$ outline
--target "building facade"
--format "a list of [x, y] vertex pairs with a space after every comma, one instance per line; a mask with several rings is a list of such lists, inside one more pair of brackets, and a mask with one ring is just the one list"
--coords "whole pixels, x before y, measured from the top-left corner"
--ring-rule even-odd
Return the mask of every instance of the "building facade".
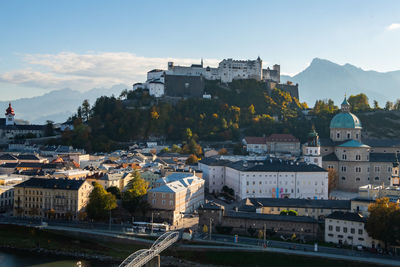
[[14, 187], [14, 216], [19, 217], [45, 218], [64, 219], [77, 220], [80, 212], [84, 211], [89, 199], [89, 195], [93, 188], [93, 186], [88, 182], [84, 180], [56, 179], [36, 178], [32, 178], [19, 184]]
[[325, 242], [343, 245], [360, 246], [368, 248], [375, 248], [381, 246], [381, 242], [370, 237], [367, 232], [365, 228], [366, 219], [358, 213], [336, 211], [331, 214], [325, 218]]
[[[204, 177], [207, 181], [209, 193], [213, 193], [209, 190], [217, 190], [217, 187], [212, 187], [214, 181], [218, 184], [218, 188], [225, 185], [234, 190], [235, 197], [238, 199], [271, 197], [272, 198], [297, 198], [328, 199], [328, 171], [315, 165], [310, 165], [302, 163], [277, 159], [268, 159], [264, 161], [248, 161], [226, 162], [220, 161], [216, 163], [212, 159], [200, 160], [199, 167], [203, 172], [208, 174]], [[225, 173], [221, 175], [221, 168], [217, 168], [214, 164], [221, 164]]]
[[397, 152], [393, 153], [393, 147], [388, 147], [387, 150], [380, 147], [378, 151], [388, 151], [385, 153], [374, 151], [373, 142], [368, 145], [363, 143], [361, 139], [361, 133], [362, 127], [361, 122], [355, 115], [350, 112], [350, 105], [345, 97], [341, 107], [341, 112], [333, 117], [330, 124], [330, 139], [321, 140], [321, 146], [322, 164], [323, 168], [327, 169], [331, 168], [336, 170], [338, 177], [337, 189], [345, 191], [351, 191], [356, 192], [360, 186], [368, 184], [385, 184], [390, 185], [399, 181], [399, 164]]

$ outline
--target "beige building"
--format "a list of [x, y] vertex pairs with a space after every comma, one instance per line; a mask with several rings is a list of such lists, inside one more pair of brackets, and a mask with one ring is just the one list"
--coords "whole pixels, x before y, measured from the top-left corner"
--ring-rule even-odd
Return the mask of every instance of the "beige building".
[[340, 212], [338, 211], [333, 213], [325, 218], [325, 242], [344, 245], [359, 246], [370, 248], [374, 248], [379, 247], [382, 245], [380, 241], [374, 239], [369, 236], [365, 228], [366, 219], [361, 215], [357, 213], [345, 212]]
[[182, 216], [183, 213], [193, 213], [204, 201], [204, 180], [195, 176], [191, 176], [174, 181], [148, 191], [148, 201], [151, 205], [153, 209], [160, 210], [167, 210], [171, 212], [170, 220], [175, 224]]
[[84, 211], [89, 199], [89, 195], [93, 187], [88, 181], [82, 180], [58, 179], [32, 178], [14, 187], [14, 216], [23, 217], [45, 218], [64, 219], [69, 219], [74, 220], [78, 219], [79, 212]]
[[[341, 112], [333, 117], [330, 124], [330, 139], [320, 139], [321, 146], [322, 164], [323, 168], [328, 169], [336, 169], [338, 176], [338, 181], [337, 188], [340, 190], [356, 192], [360, 186], [368, 184], [374, 184], [376, 185], [384, 183], [388, 185], [399, 183], [399, 167], [397, 151], [393, 152], [395, 148], [391, 141], [390, 146], [386, 148], [382, 146], [384, 142], [376, 142], [376, 140], [365, 140], [366, 144], [362, 143], [361, 136], [362, 125], [360, 120], [354, 114], [350, 113], [350, 106], [345, 97], [341, 107]], [[374, 146], [379, 144], [379, 148]]]

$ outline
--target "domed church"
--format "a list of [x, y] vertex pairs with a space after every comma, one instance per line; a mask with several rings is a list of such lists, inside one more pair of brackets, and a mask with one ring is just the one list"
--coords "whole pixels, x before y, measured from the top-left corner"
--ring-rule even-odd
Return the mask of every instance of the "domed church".
[[350, 105], [345, 97], [341, 107], [341, 112], [333, 117], [330, 124], [330, 138], [320, 138], [320, 148], [322, 159], [322, 167], [326, 169], [332, 168], [336, 170], [338, 175], [338, 180], [337, 189], [345, 191], [358, 191], [359, 187], [367, 184], [392, 185], [399, 185], [399, 164], [398, 153], [400, 153], [400, 143], [395, 140], [363, 140], [362, 135], [362, 124], [358, 117], [350, 112]]

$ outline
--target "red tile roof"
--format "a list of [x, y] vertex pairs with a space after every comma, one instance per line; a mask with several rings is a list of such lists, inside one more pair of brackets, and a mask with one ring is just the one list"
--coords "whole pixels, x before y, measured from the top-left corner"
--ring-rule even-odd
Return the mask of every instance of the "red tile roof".
[[273, 134], [266, 138], [267, 143], [268, 142], [299, 142], [299, 139], [290, 134]]
[[264, 137], [246, 137], [244, 138], [247, 144], [266, 144], [266, 138]]

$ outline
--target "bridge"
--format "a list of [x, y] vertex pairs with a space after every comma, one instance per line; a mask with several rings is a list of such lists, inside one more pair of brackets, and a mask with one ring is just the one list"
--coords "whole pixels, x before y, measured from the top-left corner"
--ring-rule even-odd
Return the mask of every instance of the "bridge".
[[135, 252], [128, 256], [118, 267], [139, 267], [144, 265], [148, 263], [153, 260], [156, 256], [157, 262], [154, 266], [159, 266], [159, 254], [170, 246], [178, 240], [179, 236], [179, 232], [175, 231], [167, 232], [160, 236], [153, 244], [149, 249], [142, 249]]

